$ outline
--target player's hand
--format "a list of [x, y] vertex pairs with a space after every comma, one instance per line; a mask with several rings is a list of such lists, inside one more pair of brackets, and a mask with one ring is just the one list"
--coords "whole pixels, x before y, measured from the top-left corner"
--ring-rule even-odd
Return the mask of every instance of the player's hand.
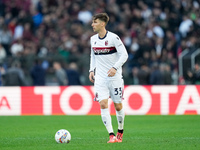
[[107, 73], [109, 77], [112, 77], [116, 74], [117, 70], [113, 68], [111, 68]]
[[94, 83], [94, 78], [95, 80], [94, 73], [95, 72], [90, 72], [89, 76], [89, 80], [93, 83]]

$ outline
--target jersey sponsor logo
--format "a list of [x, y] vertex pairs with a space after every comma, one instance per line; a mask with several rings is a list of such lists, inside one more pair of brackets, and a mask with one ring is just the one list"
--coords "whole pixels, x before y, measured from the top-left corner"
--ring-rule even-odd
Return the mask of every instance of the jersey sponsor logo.
[[117, 52], [115, 47], [93, 47], [94, 54], [97, 55], [104, 55], [111, 54]]

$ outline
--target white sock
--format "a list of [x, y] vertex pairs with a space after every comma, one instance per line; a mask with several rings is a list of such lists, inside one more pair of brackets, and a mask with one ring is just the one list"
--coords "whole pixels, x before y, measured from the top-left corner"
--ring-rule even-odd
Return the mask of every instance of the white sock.
[[116, 111], [116, 115], [118, 123], [118, 129], [121, 130], [123, 129], [124, 125], [124, 121], [125, 115], [123, 107], [120, 111]]
[[104, 109], [101, 109], [101, 114], [102, 120], [108, 132], [109, 133], [113, 133], [113, 129], [112, 124], [110, 113], [108, 108]]

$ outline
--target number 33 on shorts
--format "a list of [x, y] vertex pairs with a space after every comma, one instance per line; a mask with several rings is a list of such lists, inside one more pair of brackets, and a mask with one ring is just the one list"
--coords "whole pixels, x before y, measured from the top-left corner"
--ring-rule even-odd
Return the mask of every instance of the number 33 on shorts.
[[117, 88], [114, 88], [114, 92], [113, 95], [114, 93], [113, 97], [115, 100], [113, 101], [117, 102], [121, 102], [123, 99], [123, 88], [121, 87]]
[[122, 95], [122, 88], [120, 87], [118, 88], [114, 88], [114, 92], [115, 91], [114, 95]]

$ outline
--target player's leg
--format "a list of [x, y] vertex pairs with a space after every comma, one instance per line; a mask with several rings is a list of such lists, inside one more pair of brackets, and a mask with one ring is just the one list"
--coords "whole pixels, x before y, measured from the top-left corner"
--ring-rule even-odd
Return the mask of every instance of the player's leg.
[[105, 100], [101, 100], [99, 103], [101, 108], [101, 114], [102, 120], [109, 134], [110, 138], [108, 142], [109, 143], [113, 143], [117, 142], [115, 135], [113, 131], [111, 116], [108, 108], [108, 99], [103, 99]]
[[108, 107], [108, 99], [103, 99], [105, 100], [102, 100], [99, 102], [101, 110], [101, 114], [102, 120], [108, 132], [109, 133], [113, 133], [112, 121], [111, 118], [110, 113]]
[[124, 121], [125, 115], [122, 103], [114, 103], [116, 111], [116, 115], [118, 123], [118, 129], [117, 136], [118, 142], [122, 142], [123, 134], [124, 125]]
[[107, 86], [107, 83], [105, 81], [101, 80], [96, 80], [95, 83], [95, 100], [99, 102], [101, 110], [101, 117], [104, 124], [109, 134], [110, 138], [109, 143], [113, 143], [117, 141], [115, 135], [113, 131], [112, 122], [110, 114], [108, 107], [109, 90]]
[[119, 80], [116, 80], [111, 82], [110, 88], [111, 92], [111, 97], [114, 103], [115, 108], [116, 112], [116, 115], [118, 123], [118, 129], [117, 136], [118, 142], [122, 142], [123, 133], [124, 127], [124, 121], [125, 115], [122, 103], [123, 98], [123, 94], [124, 84], [123, 79]]

